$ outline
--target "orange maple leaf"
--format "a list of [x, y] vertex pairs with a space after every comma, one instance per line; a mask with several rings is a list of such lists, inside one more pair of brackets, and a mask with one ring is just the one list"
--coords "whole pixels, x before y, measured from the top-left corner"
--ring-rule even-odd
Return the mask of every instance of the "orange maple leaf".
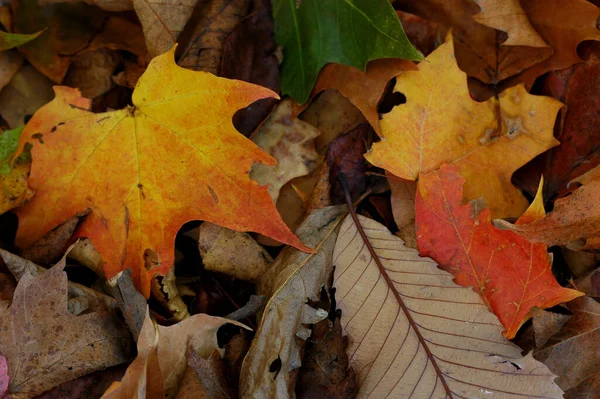
[[[569, 301], [584, 294], [574, 290], [561, 287], [552, 275], [550, 258], [545, 245], [531, 242], [516, 233], [495, 228], [491, 222], [489, 209], [483, 208], [481, 202], [474, 201], [461, 206], [463, 179], [455, 166], [445, 165], [437, 171], [420, 175], [416, 199], [417, 241], [421, 255], [430, 257], [440, 264], [441, 268], [455, 275], [455, 283], [464, 286], [471, 286], [497, 316], [506, 329], [504, 334], [508, 339], [513, 338], [521, 325], [531, 317], [530, 313], [533, 307], [544, 309]], [[528, 222], [543, 216], [544, 212], [541, 200], [537, 200], [523, 215], [519, 222]]]
[[258, 232], [305, 251], [310, 251], [287, 227], [281, 219], [266, 188], [249, 179], [248, 172], [255, 161], [270, 165], [276, 161], [235, 129], [231, 119], [235, 112], [261, 98], [278, 96], [268, 89], [243, 82], [216, 77], [208, 73], [185, 70], [174, 64], [174, 48], [169, 52], [155, 58], [139, 81], [133, 94], [133, 107], [100, 114], [89, 112], [90, 101], [81, 97], [76, 89], [56, 87], [56, 98], [36, 112], [21, 136], [21, 148], [28, 142], [34, 142], [32, 153], [33, 161], [29, 183], [36, 192], [34, 199], [17, 212], [20, 220], [17, 241], [18, 246], [28, 246], [57, 225], [79, 211], [90, 208], [91, 212], [77, 235], [89, 237], [104, 259], [107, 277], [111, 277], [127, 267], [131, 267], [136, 284], [148, 297], [150, 273], [145, 270], [142, 253], [153, 249], [161, 263], [153, 271], [164, 275], [173, 265], [175, 234], [185, 222], [196, 219], [209, 221], [234, 230]]

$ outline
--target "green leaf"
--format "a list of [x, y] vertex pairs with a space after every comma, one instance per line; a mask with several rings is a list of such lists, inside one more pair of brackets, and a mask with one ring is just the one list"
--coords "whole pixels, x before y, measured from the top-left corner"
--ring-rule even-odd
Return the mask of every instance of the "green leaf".
[[32, 34], [26, 34], [8, 33], [0, 30], [0, 51], [8, 50], [9, 49], [20, 46], [38, 37], [44, 31], [40, 31]]
[[0, 133], [0, 174], [5, 175], [9, 173], [11, 169], [10, 164], [11, 160], [18, 148], [19, 140], [22, 131], [24, 127], [19, 127], [14, 129], [3, 131], [5, 132]]
[[277, 44], [283, 46], [284, 55], [281, 88], [283, 94], [287, 94], [300, 103], [304, 103], [308, 98], [322, 67], [331, 62], [353, 66], [364, 71], [367, 63], [371, 60], [381, 58], [403, 58], [413, 60], [420, 60], [424, 57], [411, 45], [394, 10], [388, 0], [273, 0], [273, 14], [275, 22], [275, 31]]

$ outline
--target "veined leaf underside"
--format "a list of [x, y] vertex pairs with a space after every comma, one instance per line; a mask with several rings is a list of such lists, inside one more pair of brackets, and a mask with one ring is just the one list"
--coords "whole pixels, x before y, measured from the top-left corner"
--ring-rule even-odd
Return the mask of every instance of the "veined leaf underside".
[[360, 392], [359, 397], [388, 398], [562, 398], [560, 389], [553, 381], [555, 375], [529, 355], [522, 358], [519, 348], [502, 337], [503, 327], [474, 291], [454, 284], [452, 275], [438, 268], [434, 261], [419, 256], [417, 251], [405, 247], [402, 241], [377, 222], [354, 214], [356, 221], [347, 217], [341, 228], [334, 252], [336, 297], [342, 313], [342, 326], [350, 337], [349, 358], [359, 378]]

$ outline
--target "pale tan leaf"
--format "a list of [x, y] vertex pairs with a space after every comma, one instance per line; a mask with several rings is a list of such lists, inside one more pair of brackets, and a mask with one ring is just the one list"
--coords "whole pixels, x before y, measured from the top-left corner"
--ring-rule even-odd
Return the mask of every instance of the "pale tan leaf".
[[254, 240], [249, 234], [235, 231], [205, 221], [198, 230], [198, 247], [205, 269], [226, 274], [237, 279], [255, 281], [272, 265], [273, 260], [267, 251]]
[[133, 6], [142, 25], [143, 29], [149, 56], [154, 57], [166, 52], [175, 44], [179, 35], [183, 30], [193, 11], [197, 0], [133, 0]]
[[297, 236], [306, 244], [317, 249], [315, 254], [307, 254], [288, 247], [282, 251], [271, 268], [259, 282], [259, 293], [272, 296], [266, 306], [255, 338], [242, 366], [240, 381], [240, 398], [290, 398], [290, 372], [301, 366], [301, 352], [297, 337], [307, 338], [309, 333], [303, 324], [312, 324], [327, 317], [327, 312], [321, 309], [314, 309], [307, 304], [308, 299], [317, 300], [321, 287], [331, 274], [331, 258], [340, 217], [347, 207], [337, 206], [313, 211], [296, 231]]
[[260, 164], [255, 164], [250, 173], [250, 178], [257, 181], [262, 185], [268, 184], [268, 193], [276, 203], [282, 186], [294, 178], [306, 175], [313, 171], [321, 160], [319, 156], [315, 151], [314, 142], [321, 132], [309, 124], [296, 118], [292, 118], [292, 100], [288, 98], [280, 102], [273, 110], [270, 116], [252, 136], [251, 140], [276, 159], [278, 164], [271, 166]]
[[[222, 355], [223, 350], [217, 344], [217, 330], [226, 323], [234, 324], [243, 328], [247, 327], [235, 321], [203, 314], [196, 314], [170, 327], [157, 326], [147, 311], [143, 326], [138, 339], [138, 356], [128, 369], [128, 373], [132, 375], [125, 385], [125, 378], [118, 388], [106, 393], [104, 399], [129, 399], [130, 392], [146, 392], [146, 394], [159, 392], [162, 388], [166, 397], [172, 398], [176, 395], [187, 366], [187, 351], [192, 350], [201, 357], [207, 358], [216, 350]], [[152, 359], [152, 350], [156, 350], [156, 358]], [[155, 385], [157, 378], [161, 384], [160, 388]]]
[[[382, 225], [365, 217], [358, 216], [368, 242], [363, 239], [353, 220], [348, 216], [342, 225], [334, 252], [336, 298], [342, 313], [342, 324], [351, 341], [349, 350], [350, 364], [357, 373], [360, 387], [359, 398], [561, 398], [563, 393], [554, 382], [554, 375], [542, 364], [529, 355], [522, 357], [519, 348], [502, 337], [503, 327], [478, 296], [469, 288], [461, 287], [452, 282], [452, 275], [439, 269], [431, 259], [419, 257], [418, 252], [406, 247]], [[372, 256], [370, 246], [377, 257]]]
[[404, 242], [407, 247], [417, 249], [415, 218], [415, 201], [416, 183], [412, 181], [404, 181], [386, 172], [391, 191], [391, 204], [394, 220], [398, 228], [397, 234]]

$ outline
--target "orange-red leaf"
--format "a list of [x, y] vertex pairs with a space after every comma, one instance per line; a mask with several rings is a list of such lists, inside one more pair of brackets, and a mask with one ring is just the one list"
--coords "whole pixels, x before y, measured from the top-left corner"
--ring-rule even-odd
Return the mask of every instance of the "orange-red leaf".
[[164, 274], [172, 267], [174, 252], [174, 237], [180, 227], [189, 220], [202, 219], [236, 230], [258, 232], [303, 250], [309, 250], [291, 232], [281, 219], [266, 189], [248, 178], [248, 172], [254, 162], [273, 164], [274, 160], [257, 146], [234, 129], [231, 116], [238, 110], [261, 98], [276, 97], [275, 93], [259, 86], [180, 68], [173, 61], [173, 50], [154, 59], [138, 83], [133, 94], [133, 107], [121, 110], [99, 114], [88, 112], [90, 101], [80, 97], [78, 91], [63, 87], [56, 88], [56, 98], [37, 112], [26, 126], [21, 138], [21, 147], [28, 141], [35, 143], [32, 152], [33, 161], [29, 183], [37, 193], [33, 200], [18, 211], [20, 220], [17, 241], [19, 246], [27, 246], [51, 229], [77, 212], [90, 208], [91, 213], [80, 228], [79, 235], [89, 237], [104, 259], [107, 277], [111, 277], [126, 267], [132, 267], [134, 281], [147, 297], [149, 290], [149, 274], [145, 271], [142, 255], [148, 249], [157, 253], [160, 264], [154, 271]]
[[[569, 301], [584, 294], [577, 291], [561, 287], [552, 274], [550, 260], [545, 245], [532, 243], [517, 234], [495, 228], [491, 223], [489, 209], [482, 207], [481, 200], [461, 205], [463, 180], [455, 166], [445, 165], [437, 171], [420, 175], [416, 199], [417, 240], [421, 255], [431, 257], [444, 269], [455, 275], [455, 281], [462, 286], [471, 286], [498, 317], [506, 329], [504, 335], [509, 339], [514, 337], [519, 328], [529, 318], [532, 307], [548, 308], [560, 303]], [[529, 220], [540, 217], [541, 202], [536, 202], [523, 216]]]

